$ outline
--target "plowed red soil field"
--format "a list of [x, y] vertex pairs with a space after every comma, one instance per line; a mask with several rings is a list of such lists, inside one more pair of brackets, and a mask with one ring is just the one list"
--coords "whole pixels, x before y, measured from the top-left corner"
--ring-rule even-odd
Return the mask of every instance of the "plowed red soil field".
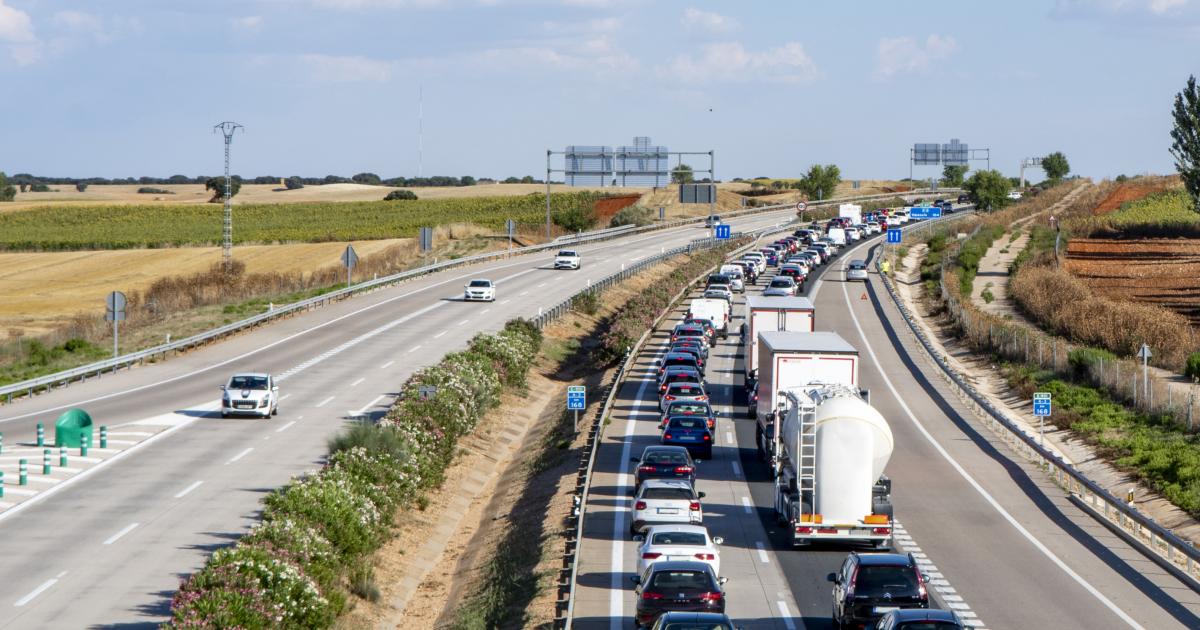
[[1112, 298], [1155, 304], [1174, 310], [1189, 318], [1194, 326], [1200, 326], [1200, 239], [1071, 239], [1067, 252], [1066, 269], [1084, 282], [1097, 294]]
[[1164, 182], [1149, 184], [1121, 184], [1116, 188], [1092, 210], [1092, 214], [1096, 216], [1106, 215], [1115, 211], [1128, 202], [1138, 200], [1156, 192], [1168, 189], [1168, 184]]

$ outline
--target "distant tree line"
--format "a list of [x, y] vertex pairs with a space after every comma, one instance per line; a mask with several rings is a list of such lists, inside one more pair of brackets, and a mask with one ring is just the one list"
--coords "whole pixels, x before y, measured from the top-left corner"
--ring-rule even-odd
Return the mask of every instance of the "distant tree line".
[[[449, 187], [472, 186], [482, 182], [540, 184], [546, 183], [529, 175], [520, 178], [514, 177], [498, 180], [469, 176], [394, 177], [385, 179], [374, 173], [364, 172], [348, 177], [329, 175], [322, 177], [304, 177], [295, 175], [288, 177], [269, 175], [250, 178], [234, 175], [234, 179], [246, 184], [277, 185], [283, 180], [285, 186], [291, 189], [311, 185], [351, 183], [397, 187]], [[114, 178], [92, 177], [81, 178], [38, 176], [27, 173], [18, 173], [7, 177], [7, 183], [14, 186], [30, 188], [36, 185], [72, 185], [81, 191], [80, 186], [113, 184], [146, 186], [163, 185], [205, 184], [215, 176], [208, 175], [189, 176], [179, 174], [168, 177], [142, 177]]]

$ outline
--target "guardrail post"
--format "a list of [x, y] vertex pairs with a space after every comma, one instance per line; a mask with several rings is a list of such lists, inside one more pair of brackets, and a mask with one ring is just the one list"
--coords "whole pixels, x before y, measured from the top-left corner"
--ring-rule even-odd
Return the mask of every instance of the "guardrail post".
[[51, 449], [45, 448], [43, 451], [43, 468], [42, 475], [50, 475], [52, 470], [51, 465]]
[[60, 446], [59, 459], [59, 463], [60, 467], [64, 468], [68, 467], [68, 459], [67, 450], [66, 446]]
[[28, 482], [27, 480], [28, 474], [28, 464], [27, 459], [23, 458], [19, 460], [19, 486], [26, 486]]
[[108, 429], [106, 425], [101, 425], [100, 430], [100, 448], [105, 449], [107, 448], [108, 436]]
[[36, 426], [36, 446], [40, 447], [44, 447], [44, 443], [45, 437], [43, 424], [40, 421]]

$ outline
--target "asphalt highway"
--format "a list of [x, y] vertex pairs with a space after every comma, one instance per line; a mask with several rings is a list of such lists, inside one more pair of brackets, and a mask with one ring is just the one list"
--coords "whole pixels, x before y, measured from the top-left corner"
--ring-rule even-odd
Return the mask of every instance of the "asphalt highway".
[[[509, 318], [530, 317], [627, 264], [709, 234], [694, 225], [575, 247], [583, 256], [582, 270], [557, 272], [550, 267], [554, 252], [523, 256], [438, 273], [309, 312], [160, 363], [120, 372], [0, 407], [0, 426], [7, 448], [32, 440], [36, 421], [51, 427], [59, 412], [81, 406], [100, 424], [129, 429], [142, 424], [169, 425], [173, 431], [80, 478], [60, 483], [42, 500], [0, 512], [0, 628], [154, 627], [168, 617], [170, 598], [181, 579], [200, 566], [210, 552], [237, 539], [254, 522], [262, 496], [297, 474], [321, 465], [327, 439], [356, 414], [381, 415], [407, 376], [463, 345], [478, 332], [499, 329]], [[280, 378], [280, 415], [269, 420], [218, 417], [219, 385], [237, 371], [268, 371]], [[474, 277], [488, 277], [499, 284], [495, 303], [462, 303], [461, 286]], [[790, 220], [791, 212], [777, 212], [731, 220], [734, 230], [748, 230]]]
[[[886, 473], [892, 478], [899, 551], [912, 551], [933, 581], [936, 605], [955, 609], [972, 628], [1200, 628], [1200, 597], [1072, 505], [1042, 473], [1007, 450], [959, 403], [920, 355], [878, 277], [872, 273], [868, 283], [843, 281], [845, 263], [878, 251], [877, 238], [850, 249], [819, 270], [822, 276], [807, 289], [816, 306], [817, 330], [834, 330], [861, 351], [860, 377], [874, 404], [890, 422], [896, 445]], [[740, 347], [733, 337], [714, 348], [707, 376], [710, 394], [720, 410], [715, 456], [697, 467], [697, 488], [705, 492], [705, 523], [714, 535], [723, 536], [722, 574], [727, 576], [727, 612], [744, 628], [830, 629], [831, 589], [825, 575], [836, 570], [851, 548], [825, 546], [794, 550], [773, 517], [771, 481], [767, 467], [756, 458], [753, 421], [745, 418]], [[654, 338], [624, 386], [597, 460], [582, 543], [576, 621], [580, 628], [631, 627], [634, 603], [630, 581], [635, 563], [635, 546], [628, 535], [632, 457], [657, 440], [657, 394], [647, 384], [654, 356], [664, 348], [671, 321]], [[769, 278], [769, 273], [746, 292], [753, 295]]]

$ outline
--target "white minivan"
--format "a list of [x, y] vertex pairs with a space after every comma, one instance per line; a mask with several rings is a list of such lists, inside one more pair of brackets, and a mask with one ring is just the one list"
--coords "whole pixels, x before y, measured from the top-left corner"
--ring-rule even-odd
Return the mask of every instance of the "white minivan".
[[722, 339], [727, 338], [731, 309], [728, 301], [721, 299], [698, 298], [692, 300], [688, 311], [690, 316], [699, 319], [707, 319], [713, 322], [713, 326]]
[[847, 235], [845, 229], [838, 227], [832, 227], [827, 230], [826, 235], [836, 246], [845, 246], [847, 243]]
[[730, 285], [732, 290], [743, 294], [745, 290], [744, 283], [744, 273], [741, 266], [733, 264], [725, 264], [720, 267], [719, 273], [730, 277], [731, 281]]

